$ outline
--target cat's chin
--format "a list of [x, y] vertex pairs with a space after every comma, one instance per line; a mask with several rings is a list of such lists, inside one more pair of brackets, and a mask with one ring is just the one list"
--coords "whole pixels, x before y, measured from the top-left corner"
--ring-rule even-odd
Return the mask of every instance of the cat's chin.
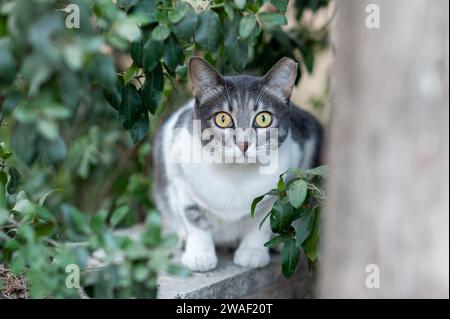
[[245, 158], [244, 159], [240, 159], [234, 160], [229, 164], [237, 165], [248, 166], [258, 165], [259, 164], [257, 160]]
[[251, 155], [242, 155], [238, 156], [235, 155], [231, 156], [225, 156], [225, 162], [228, 163], [233, 164], [252, 165], [258, 164], [258, 160], [257, 156]]

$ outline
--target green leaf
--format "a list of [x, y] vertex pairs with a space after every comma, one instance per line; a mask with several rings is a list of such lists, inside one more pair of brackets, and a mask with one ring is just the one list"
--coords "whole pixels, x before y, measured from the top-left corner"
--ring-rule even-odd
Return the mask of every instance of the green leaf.
[[138, 26], [131, 18], [124, 18], [126, 19], [121, 19], [117, 21], [116, 20], [115, 27], [116, 31], [119, 36], [125, 40], [129, 41], [130, 42], [134, 42], [139, 40], [141, 36], [140, 28]]
[[152, 245], [160, 241], [161, 235], [161, 221], [159, 215], [155, 212], [153, 212], [148, 215], [147, 216], [145, 223], [145, 230], [142, 235], [142, 238], [145, 244], [150, 245]]
[[12, 152], [6, 152], [0, 157], [4, 160], [5, 160], [9, 159], [12, 155]]
[[143, 66], [143, 55], [144, 51], [143, 47], [144, 47], [142, 39], [141, 41], [135, 42], [132, 43], [130, 49], [130, 54], [133, 60], [133, 62], [137, 67], [142, 68]]
[[94, 216], [91, 220], [90, 222], [90, 226], [94, 233], [103, 237], [106, 243], [106, 239], [109, 235], [109, 232], [105, 232], [106, 226], [106, 220], [108, 216], [108, 211], [105, 209], [100, 209]]
[[300, 256], [299, 248], [297, 247], [295, 239], [292, 238], [284, 241], [283, 247], [281, 252], [281, 256], [282, 272], [285, 277], [290, 277], [294, 274], [299, 261], [299, 254]]
[[102, 87], [107, 90], [112, 90], [116, 84], [116, 68], [110, 57], [100, 55], [94, 61], [92, 65], [92, 71], [96, 78], [99, 82]]
[[126, 10], [126, 11], [130, 10], [130, 8], [136, 5], [139, 1], [140, 0], [119, 0], [117, 1], [116, 1], [119, 6], [120, 7]]
[[271, 211], [270, 218], [270, 224], [271, 228], [274, 233], [281, 233], [286, 231], [289, 229], [294, 216], [293, 208], [287, 201], [279, 199], [274, 204]]
[[164, 62], [170, 71], [174, 71], [178, 65], [179, 65], [183, 64], [184, 60], [184, 55], [182, 46], [175, 36], [171, 35], [165, 43], [164, 47], [164, 51], [163, 58]]
[[159, 63], [158, 66], [150, 73], [146, 75], [146, 79], [143, 86], [141, 90], [143, 102], [145, 107], [150, 113], [154, 114], [156, 110], [159, 106], [161, 102], [164, 85], [164, 78], [162, 69]]
[[299, 208], [294, 210], [294, 219], [292, 220], [296, 220], [300, 218], [304, 215], [307, 214], [305, 213], [311, 209], [307, 207], [301, 207]]
[[271, 4], [277, 8], [280, 12], [285, 13], [287, 9], [289, 1], [290, 0], [270, 0]]
[[55, 224], [52, 222], [44, 222], [46, 223], [41, 223], [35, 226], [35, 233], [37, 237], [46, 237], [50, 235], [54, 230], [55, 228]]
[[37, 129], [40, 134], [45, 138], [51, 141], [57, 138], [59, 133], [57, 124], [55, 122], [44, 119], [41, 120], [37, 122]]
[[310, 261], [314, 262], [318, 256], [320, 225], [320, 208], [318, 207], [314, 210], [316, 211], [314, 225], [312, 233], [306, 241], [306, 252], [305, 252]]
[[251, 217], [254, 218], [254, 215], [257, 204], [262, 201], [265, 196], [266, 195], [262, 195], [258, 197], [253, 200], [251, 206]]
[[36, 160], [37, 156], [37, 142], [38, 137], [33, 125], [25, 125], [18, 123], [15, 128], [12, 139], [12, 147], [15, 154], [18, 157], [28, 165], [32, 164]]
[[127, 70], [124, 75], [123, 80], [124, 78], [124, 83], [125, 85], [129, 83], [137, 74], [138, 69], [137, 66], [133, 63]]
[[282, 243], [285, 239], [286, 238], [282, 235], [278, 235], [265, 243], [264, 246], [269, 248], [274, 247]]
[[2, 221], [8, 218], [2, 214], [3, 210], [4, 212], [7, 204], [6, 197], [6, 192], [5, 188], [7, 181], [7, 176], [5, 172], [1, 171], [0, 172], [0, 224], [1, 224], [4, 222]]
[[157, 10], [157, 6], [160, 1], [161, 0], [140, 0], [130, 11], [134, 14], [138, 14], [145, 15], [148, 19], [147, 23], [153, 23], [157, 21], [156, 16]]
[[238, 72], [242, 72], [245, 68], [247, 63], [248, 57], [248, 44], [242, 40], [238, 38], [239, 27], [240, 23], [238, 14], [232, 20], [225, 19], [224, 28], [225, 32], [224, 45], [224, 49], [226, 57], [228, 58], [233, 68]]
[[44, 206], [42, 205], [46, 202], [45, 201], [49, 195], [55, 192], [61, 192], [64, 190], [61, 188], [56, 188], [58, 189], [53, 189], [44, 194], [39, 200], [38, 204], [40, 205], [38, 206]]
[[308, 209], [310, 210], [305, 210], [304, 214], [302, 215], [298, 221], [298, 223], [295, 228], [296, 232], [296, 236], [297, 244], [298, 246], [302, 245], [305, 240], [309, 237], [312, 231], [314, 225], [315, 215], [315, 211], [312, 209]]
[[285, 188], [285, 184], [282, 176], [280, 176], [277, 184], [277, 187], [280, 192], [284, 190]]
[[18, 201], [17, 201], [12, 209], [12, 210], [21, 214], [24, 215], [34, 214], [35, 213], [35, 209], [33, 204], [27, 199], [22, 199]]
[[287, 196], [291, 204], [294, 208], [298, 208], [302, 205], [305, 200], [307, 195], [308, 187], [307, 183], [304, 180], [298, 179], [289, 183], [287, 191]]
[[18, 106], [21, 99], [21, 96], [19, 92], [13, 92], [9, 94], [8, 94], [3, 102], [0, 107], [5, 114], [7, 115], [11, 114], [16, 107], [17, 106]]
[[20, 183], [21, 176], [18, 170], [14, 167], [10, 167], [8, 171], [10, 178], [9, 176], [9, 181], [7, 187], [7, 192], [10, 194], [14, 194], [17, 190], [18, 186]]
[[308, 50], [310, 51], [307, 51], [306, 55], [304, 55], [304, 60], [305, 66], [309, 74], [312, 74], [314, 69], [315, 56], [313, 51], [312, 50]]
[[168, 15], [169, 20], [173, 23], [177, 23], [181, 21], [184, 17], [188, 11], [190, 6], [185, 2], [177, 2], [177, 3], [175, 6], [174, 10], [171, 10]]
[[62, 52], [66, 62], [70, 69], [74, 71], [79, 71], [82, 67], [84, 63], [85, 56], [84, 55], [83, 49], [80, 45], [74, 44], [68, 44], [63, 47]]
[[[56, 80], [58, 88], [58, 94], [61, 100], [62, 106], [61, 107], [69, 113], [68, 117], [70, 117], [72, 113], [72, 110], [76, 110], [80, 104], [81, 98], [84, 97], [84, 90], [86, 90], [84, 86], [88, 80], [85, 75], [79, 76], [81, 73], [85, 74], [85, 72], [82, 68], [82, 71], [77, 73], [73, 72], [61, 72]], [[81, 81], [80, 77], [84, 78]]]
[[9, 41], [5, 38], [0, 38], [0, 83], [4, 83], [8, 84], [13, 81], [16, 73], [15, 70], [15, 64], [13, 56], [10, 49]]
[[152, 71], [159, 63], [159, 61], [163, 54], [164, 47], [164, 43], [160, 41], [154, 41], [150, 38], [144, 45], [143, 66], [146, 73]]
[[311, 169], [306, 170], [306, 172], [307, 174], [316, 176], [320, 176], [324, 177], [326, 174], [327, 167], [326, 165], [322, 165]]
[[4, 142], [0, 142], [0, 156], [1, 158], [6, 151], [7, 147], [6, 148], [6, 143]]
[[62, 211], [64, 216], [64, 220], [66, 224], [66, 228], [71, 228], [73, 227], [77, 232], [86, 234], [90, 232], [89, 225], [87, 215], [84, 214], [76, 209], [76, 208], [66, 204], [62, 204]]
[[146, 112], [141, 113], [138, 121], [131, 127], [130, 132], [130, 133], [133, 143], [137, 143], [143, 139], [146, 135], [148, 133], [149, 127], [149, 120], [147, 110], [144, 111]]
[[116, 81], [116, 85], [110, 90], [104, 90], [103, 93], [104, 97], [106, 100], [114, 109], [119, 110], [122, 99], [123, 89], [119, 81]]
[[198, 20], [198, 16], [194, 9], [189, 5], [188, 6], [187, 11], [182, 19], [178, 23], [174, 24], [172, 28], [173, 32], [180, 42], [185, 43], [190, 41], [196, 29]]
[[270, 195], [276, 195], [278, 194], [278, 190], [277, 189], [273, 189], [271, 190], [265, 194], [262, 195], [256, 198], [252, 201], [251, 208], [251, 217], [254, 218], [254, 215], [257, 204], [262, 201], [265, 196]]
[[0, 183], [2, 186], [6, 186], [8, 179], [7, 175], [4, 171], [0, 171]]
[[226, 13], [229, 20], [234, 20], [234, 10], [232, 4], [227, 1], [224, 2], [224, 7], [225, 13]]
[[20, 72], [23, 76], [29, 83], [28, 95], [33, 96], [40, 91], [40, 86], [50, 78], [52, 72], [52, 68], [48, 64], [48, 62], [43, 59], [43, 57], [34, 54], [30, 55], [23, 61]]
[[138, 282], [143, 282], [146, 280], [150, 273], [150, 269], [145, 265], [140, 264], [142, 265], [137, 265], [133, 271], [133, 278]]
[[240, 37], [244, 39], [248, 38], [253, 31], [253, 30], [256, 26], [256, 18], [254, 14], [248, 14], [241, 19], [239, 29], [239, 33]]
[[114, 228], [122, 221], [129, 212], [129, 208], [126, 206], [122, 206], [116, 209], [115, 209], [111, 216], [110, 221], [111, 226]]
[[243, 10], [246, 4], [246, 0], [234, 0], [234, 2], [238, 9], [242, 10], [242, 8]]
[[151, 36], [154, 41], [163, 41], [168, 38], [170, 34], [170, 30], [166, 24], [159, 24], [152, 32]]
[[121, 120], [123, 128], [128, 131], [135, 123], [135, 122], [139, 120], [141, 111], [142, 104], [142, 100], [136, 88], [132, 83], [128, 83], [124, 88], [122, 100], [119, 112], [119, 116]]
[[298, 177], [302, 177], [304, 175], [305, 171], [303, 169], [297, 168], [291, 168], [287, 170], [280, 176], [291, 175], [297, 175]]
[[218, 15], [216, 12], [209, 10], [203, 12], [199, 15], [199, 19], [197, 28], [195, 32], [195, 38], [196, 42], [203, 48], [209, 51], [214, 52], [218, 50], [220, 44], [221, 28], [220, 20]]
[[260, 12], [262, 13], [258, 13], [258, 19], [263, 30], [272, 30], [276, 27], [279, 26], [284, 25], [287, 23], [286, 19], [283, 14], [266, 12]]
[[15, 254], [13, 258], [12, 257], [11, 268], [11, 272], [14, 274], [18, 274], [25, 270], [25, 260], [22, 254]]
[[45, 221], [50, 221], [54, 223], [56, 222], [56, 219], [54, 215], [48, 210], [44, 207], [39, 205], [34, 207], [37, 211], [37, 214], [39, 218]]
[[51, 164], [56, 163], [63, 161], [66, 157], [67, 153], [67, 148], [63, 139], [58, 135], [54, 140], [50, 141], [45, 139], [41, 139], [39, 143], [39, 150], [43, 157], [47, 162]]

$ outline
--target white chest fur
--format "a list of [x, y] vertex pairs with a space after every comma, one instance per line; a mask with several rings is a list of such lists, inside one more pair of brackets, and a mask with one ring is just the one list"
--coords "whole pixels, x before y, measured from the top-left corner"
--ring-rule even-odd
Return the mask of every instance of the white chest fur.
[[[288, 137], [279, 149], [277, 156], [277, 161], [271, 165], [276, 165], [272, 173], [268, 174], [261, 170], [260, 164], [229, 164], [181, 163], [180, 167], [190, 187], [187, 191], [193, 199], [210, 212], [225, 220], [236, 220], [248, 215], [250, 211], [250, 206], [254, 198], [263, 194], [276, 186], [278, 176], [291, 167], [297, 166], [301, 156], [299, 147]], [[184, 142], [184, 147], [189, 147], [189, 143]]]

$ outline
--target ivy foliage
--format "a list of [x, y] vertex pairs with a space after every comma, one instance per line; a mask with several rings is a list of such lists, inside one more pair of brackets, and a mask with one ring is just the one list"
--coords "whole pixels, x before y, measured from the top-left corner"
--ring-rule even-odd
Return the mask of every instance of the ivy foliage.
[[[302, 71], [313, 72], [315, 57], [327, 44], [327, 28], [316, 29], [302, 21], [306, 12], [314, 12], [328, 5], [328, 0], [291, 0], [298, 25], [286, 29], [288, 0], [215, 0], [211, 2], [188, 0], [0, 0], [0, 263], [16, 275], [23, 275], [29, 283], [28, 290], [31, 297], [79, 297], [78, 289], [66, 288], [67, 264], [77, 264], [81, 270], [81, 286], [91, 297], [154, 297], [156, 292], [156, 275], [164, 271], [184, 275], [186, 270], [168, 262], [176, 239], [161, 234], [158, 215], [151, 199], [153, 173], [150, 158], [153, 146], [150, 141], [164, 113], [168, 111], [175, 97], [188, 91], [186, 62], [192, 55], [202, 55], [222, 72], [231, 74], [243, 71], [262, 74], [284, 55], [299, 61], [299, 81]], [[96, 272], [89, 271], [88, 260], [96, 250], [107, 252], [101, 261], [109, 265]], [[136, 241], [113, 230], [144, 223], [142, 234]], [[65, 10], [70, 3], [79, 8], [80, 28], [67, 27], [74, 22], [71, 12]], [[3, 283], [0, 277], [0, 294]]]
[[[131, 214], [130, 208], [125, 204], [109, 212], [103, 208], [92, 215], [87, 214], [68, 204], [62, 205], [59, 212], [51, 211], [46, 205], [46, 201], [53, 193], [61, 191], [57, 189], [47, 192], [36, 203], [23, 191], [16, 192], [18, 186], [18, 177], [13, 166], [9, 166], [8, 160], [13, 153], [5, 149], [5, 144], [0, 144], [0, 262], [9, 266], [9, 271], [14, 275], [25, 274], [28, 281], [27, 294], [34, 298], [78, 298], [84, 293], [93, 298], [156, 298], [156, 278], [159, 273], [167, 273], [184, 276], [189, 274], [186, 269], [170, 262], [170, 254], [178, 242], [177, 236], [166, 236], [161, 233], [160, 216], [154, 211], [150, 210], [145, 220], [143, 229], [137, 238], [133, 238], [127, 233], [113, 232], [119, 224]], [[72, 274], [77, 277], [68, 277], [72, 270], [71, 266], [75, 266], [79, 274]], [[0, 277], [0, 288], [4, 285]], [[10, 172], [7, 178], [5, 171]]]
[[[63, 10], [69, 2], [53, 0], [11, 0], [3, 2], [0, 8], [0, 101], [4, 115], [12, 114], [17, 122], [14, 132], [14, 148], [18, 157], [27, 163], [33, 163], [40, 154], [45, 154], [46, 160], [51, 163], [62, 161], [67, 156], [67, 147], [59, 131], [63, 123], [70, 123], [80, 104], [95, 105], [104, 103], [105, 99], [116, 111], [123, 128], [129, 132], [134, 144], [143, 139], [149, 131], [149, 114], [154, 115], [162, 104], [164, 88], [167, 83], [177, 86], [180, 82], [184, 83], [187, 76], [186, 58], [202, 52], [209, 61], [226, 72], [242, 72], [245, 68], [260, 72], [266, 72], [275, 61], [284, 56], [291, 57], [299, 61], [299, 75], [302, 68], [312, 73], [316, 52], [327, 45], [327, 28], [312, 31], [309, 27], [300, 26], [286, 31], [282, 28], [286, 23], [287, 0], [219, 0], [202, 7], [199, 0], [184, 1], [158, 0], [119, 0], [115, 3], [109, 0], [82, 0], [70, 1], [78, 6], [80, 13], [80, 28], [68, 28], [66, 24], [70, 16]], [[299, 22], [306, 9], [317, 10], [327, 5], [328, 1], [298, 1], [294, 1]], [[112, 53], [128, 51], [133, 63], [124, 70], [117, 70], [117, 64]]]
[[300, 259], [300, 251], [302, 250], [307, 257], [310, 266], [316, 261], [319, 255], [321, 217], [321, 213], [325, 196], [323, 185], [326, 170], [326, 166], [320, 166], [315, 168], [304, 170], [296, 168], [290, 169], [280, 176], [277, 187], [271, 190], [267, 193], [254, 199], [251, 206], [251, 216], [254, 217], [257, 206], [266, 196], [276, 196], [276, 200], [273, 205], [271, 210], [263, 219], [260, 226], [269, 219], [270, 227], [275, 236], [265, 244], [266, 247], [274, 247], [282, 244], [281, 257], [282, 272], [287, 278], [294, 274]]

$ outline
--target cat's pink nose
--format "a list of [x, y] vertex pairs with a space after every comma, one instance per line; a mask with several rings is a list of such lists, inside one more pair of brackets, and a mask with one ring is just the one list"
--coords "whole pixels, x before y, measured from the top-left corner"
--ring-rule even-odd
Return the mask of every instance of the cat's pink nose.
[[245, 154], [246, 150], [247, 151], [249, 144], [248, 142], [243, 142], [245, 143], [237, 143], [238, 146], [241, 151], [241, 152]]

